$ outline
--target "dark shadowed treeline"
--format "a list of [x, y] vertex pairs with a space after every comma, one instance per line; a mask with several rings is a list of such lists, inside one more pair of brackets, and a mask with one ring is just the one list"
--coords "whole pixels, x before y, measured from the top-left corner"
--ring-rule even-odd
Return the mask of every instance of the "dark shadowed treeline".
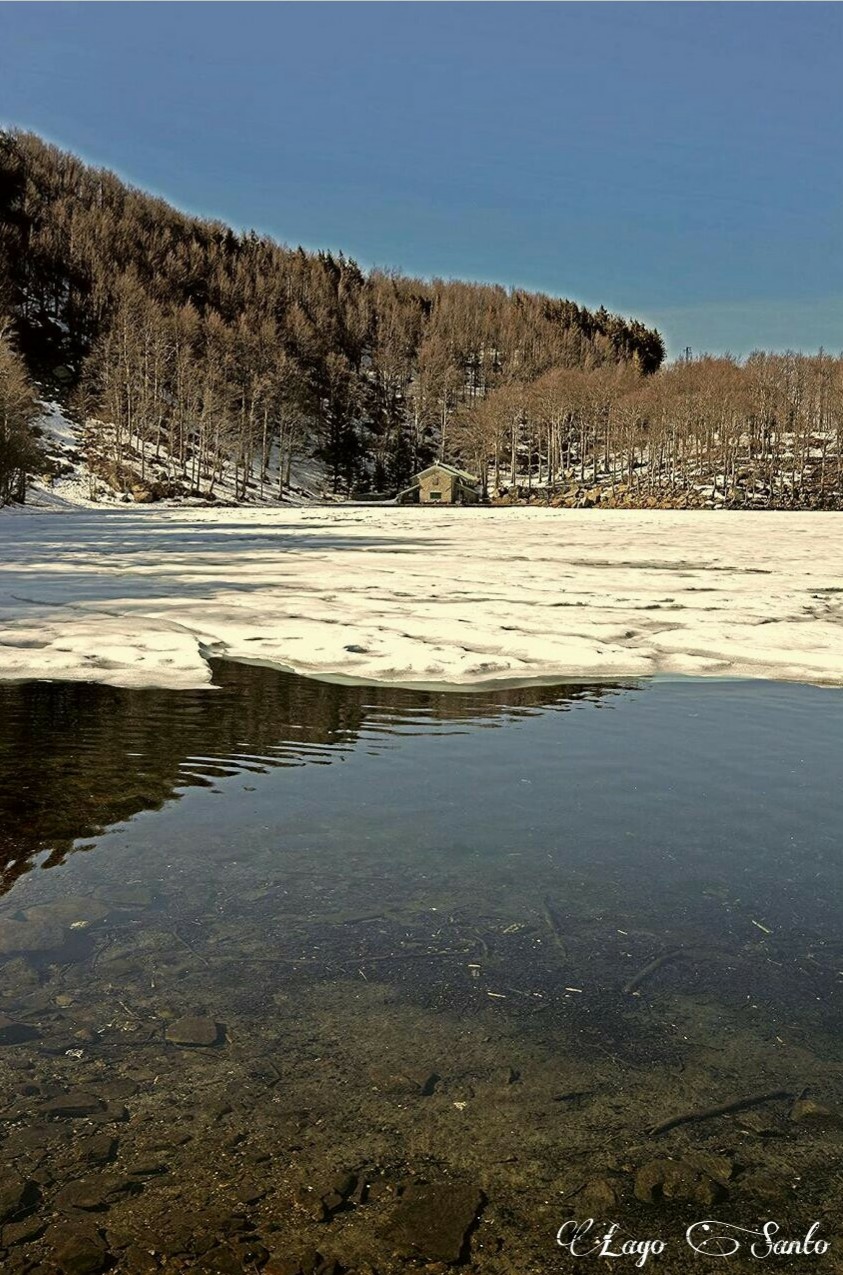
[[63, 377], [81, 412], [108, 422], [100, 443], [113, 463], [165, 469], [172, 482], [209, 493], [224, 475], [243, 499], [272, 483], [283, 489], [297, 455], [317, 455], [326, 463], [333, 490], [400, 488], [423, 462], [454, 450], [452, 431], [460, 412], [495, 389], [563, 369], [628, 367], [643, 376], [658, 369], [664, 354], [660, 336], [640, 323], [544, 295], [460, 282], [424, 281], [382, 271], [365, 274], [345, 256], [286, 248], [268, 237], [191, 217], [29, 134], [0, 133], [0, 306], [13, 315], [23, 351], [37, 377]]

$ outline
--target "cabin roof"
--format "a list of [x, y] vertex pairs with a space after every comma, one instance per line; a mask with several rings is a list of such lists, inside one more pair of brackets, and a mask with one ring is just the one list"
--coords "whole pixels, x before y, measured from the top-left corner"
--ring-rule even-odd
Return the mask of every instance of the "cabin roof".
[[446, 472], [460, 479], [461, 481], [476, 485], [479, 481], [477, 477], [455, 466], [442, 462], [438, 462], [429, 466], [422, 470], [416, 475], [416, 480], [427, 474], [438, 470]]

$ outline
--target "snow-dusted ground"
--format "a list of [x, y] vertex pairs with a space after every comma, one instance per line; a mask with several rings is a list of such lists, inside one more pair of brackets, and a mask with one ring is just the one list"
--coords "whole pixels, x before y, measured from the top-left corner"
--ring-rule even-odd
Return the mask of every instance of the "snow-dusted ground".
[[734, 675], [843, 683], [843, 519], [836, 513], [762, 513], [369, 507], [176, 509], [148, 506], [94, 511], [6, 511], [0, 514], [0, 676], [84, 679], [131, 686], [202, 687], [209, 683], [208, 652], [278, 664], [304, 673], [400, 682], [467, 684], [493, 679], [604, 678], [658, 674]]
[[[41, 400], [42, 411], [36, 423], [41, 447], [47, 461], [56, 467], [56, 473], [50, 478], [37, 474], [28, 489], [27, 502], [38, 508], [63, 509], [70, 507], [99, 508], [133, 503], [130, 497], [112, 489], [90, 469], [86, 457], [87, 445], [84, 427], [69, 418], [57, 401]], [[293, 462], [289, 486], [278, 496], [277, 454], [269, 466], [262, 498], [259, 489], [257, 468], [254, 473], [255, 484], [249, 499], [258, 504], [301, 506], [324, 497], [326, 485], [325, 467], [313, 458], [301, 457]], [[227, 470], [215, 485], [215, 497], [221, 503], [234, 503], [236, 499], [233, 473]], [[166, 453], [159, 457], [152, 445], [143, 445], [148, 475], [168, 472]], [[189, 497], [158, 502], [161, 507], [202, 507], [207, 501]], [[141, 456], [138, 451], [134, 466], [139, 473]], [[127, 462], [133, 458], [123, 456]]]

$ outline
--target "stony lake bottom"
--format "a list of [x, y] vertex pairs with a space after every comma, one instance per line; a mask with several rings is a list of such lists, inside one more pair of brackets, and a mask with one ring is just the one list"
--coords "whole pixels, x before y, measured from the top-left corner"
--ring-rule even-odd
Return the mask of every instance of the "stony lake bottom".
[[315, 682], [272, 669], [215, 661], [213, 691], [149, 691], [56, 682], [0, 684], [0, 1266], [4, 1272], [192, 1270], [202, 1272], [443, 1271], [452, 1265], [494, 1275], [589, 1269], [556, 1246], [556, 1232], [569, 1217], [616, 1221], [622, 1238], [665, 1236], [659, 1270], [721, 1267], [682, 1244], [685, 1227], [707, 1217], [750, 1230], [773, 1218], [790, 1237], [816, 1223], [832, 1247], [828, 1257], [770, 1257], [778, 1269], [840, 1269], [843, 1251], [841, 951], [843, 691], [763, 682], [663, 682], [439, 693]]

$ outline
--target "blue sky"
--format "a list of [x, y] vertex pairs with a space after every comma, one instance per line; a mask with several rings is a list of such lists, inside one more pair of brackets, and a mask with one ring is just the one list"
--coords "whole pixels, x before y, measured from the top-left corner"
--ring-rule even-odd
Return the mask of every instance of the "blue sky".
[[546, 290], [657, 322], [671, 349], [843, 348], [843, 6], [831, 3], [606, 3], [44, 4], [0, 3], [0, 121], [30, 128], [188, 209], [270, 233], [288, 243], [342, 249], [365, 265], [395, 266], [411, 273], [475, 278]]

